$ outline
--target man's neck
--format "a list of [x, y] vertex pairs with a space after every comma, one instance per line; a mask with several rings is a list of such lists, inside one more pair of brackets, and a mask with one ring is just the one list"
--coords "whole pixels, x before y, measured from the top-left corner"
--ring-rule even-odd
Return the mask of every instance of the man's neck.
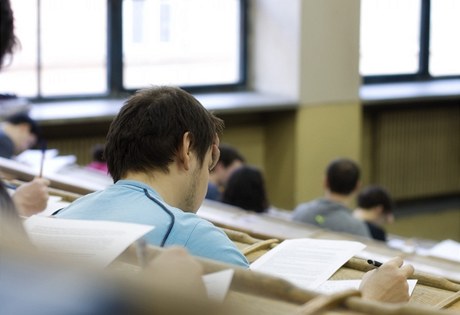
[[353, 194], [347, 195], [345, 195], [334, 193], [330, 191], [326, 191], [325, 195], [325, 199], [338, 203], [342, 204], [347, 207], [349, 207], [353, 197]]
[[129, 172], [122, 180], [132, 180], [141, 182], [147, 185], [156, 191], [166, 203], [174, 207], [179, 207], [180, 203], [176, 196], [181, 195], [177, 193], [178, 187], [174, 182], [172, 178], [171, 174], [167, 174], [160, 172], [142, 173], [144, 172]]
[[359, 208], [356, 208], [353, 212], [354, 217], [366, 221], [372, 221], [374, 218], [374, 216], [372, 212], [371, 211], [367, 211], [363, 209]]

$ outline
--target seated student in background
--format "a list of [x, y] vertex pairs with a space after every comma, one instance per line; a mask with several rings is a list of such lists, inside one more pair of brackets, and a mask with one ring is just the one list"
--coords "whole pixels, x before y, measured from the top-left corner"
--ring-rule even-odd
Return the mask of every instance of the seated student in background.
[[239, 153], [237, 149], [229, 145], [225, 144], [220, 144], [219, 147], [220, 152], [220, 156], [219, 160], [214, 168], [210, 173], [209, 179], [208, 188], [205, 198], [211, 200], [220, 201], [222, 197], [222, 192], [225, 188], [229, 177], [235, 170], [244, 165], [245, 161], [244, 157]]
[[357, 207], [353, 212], [353, 216], [363, 221], [367, 224], [373, 239], [383, 241], [387, 241], [386, 232], [383, 227], [386, 224], [394, 222], [394, 217], [392, 212], [393, 204], [390, 194], [382, 187], [375, 185], [371, 186], [368, 186], [361, 190], [357, 198]]
[[104, 145], [98, 144], [93, 147], [92, 154], [92, 161], [86, 166], [87, 168], [97, 170], [102, 172], [106, 175], [108, 173], [108, 169], [106, 160], [104, 157]]
[[0, 133], [0, 157], [8, 158], [9, 159], [33, 147], [37, 142], [39, 135], [38, 127], [35, 121], [25, 113], [19, 113], [9, 117], [2, 123]]
[[311, 224], [324, 228], [339, 232], [343, 232], [371, 238], [369, 230], [366, 224], [352, 215], [352, 211], [349, 207], [354, 198], [359, 186], [360, 171], [358, 166], [354, 161], [344, 158], [340, 158], [332, 161], [327, 168], [324, 183], [324, 187], [325, 193], [323, 197], [309, 202], [298, 205], [294, 210], [292, 217], [293, 220]]
[[[18, 154], [33, 147], [36, 143], [39, 136], [39, 131], [36, 122], [25, 113], [20, 113], [8, 117], [6, 121], [2, 123], [0, 134], [0, 156], [9, 159]], [[45, 209], [49, 197], [48, 192], [49, 180], [42, 178], [36, 178], [30, 182], [22, 184], [13, 192], [13, 200], [19, 213], [24, 216], [29, 216]]]
[[249, 211], [253, 211], [259, 213], [266, 212], [269, 207], [269, 203], [267, 197], [263, 175], [260, 170], [254, 167], [245, 165], [235, 170], [231, 175], [224, 190], [222, 198], [222, 202], [228, 204], [236, 206]]
[[[39, 131], [36, 122], [25, 113], [21, 113], [10, 116], [2, 125], [0, 132], [0, 156], [6, 158], [11, 158], [15, 155], [19, 154], [33, 147], [36, 143], [39, 136]], [[16, 188], [12, 196], [17, 209], [22, 216], [29, 216], [39, 212], [46, 208], [49, 196], [48, 192], [49, 180], [42, 178], [36, 178], [30, 182], [25, 183]]]
[[179, 245], [185, 247], [191, 254], [245, 267], [249, 266], [247, 260], [223, 231], [195, 214], [205, 197], [210, 172], [218, 161], [219, 155], [219, 135], [223, 128], [223, 121], [209, 113], [193, 96], [178, 88], [170, 87], [151, 87], [137, 92], [127, 101], [111, 124], [108, 134], [104, 154], [107, 160], [108, 168], [115, 184], [104, 190], [82, 197], [61, 211], [56, 216], [71, 219], [84, 219], [107, 220], [145, 224], [155, 226], [152, 232], [148, 233], [145, 238], [148, 243], [159, 246]]

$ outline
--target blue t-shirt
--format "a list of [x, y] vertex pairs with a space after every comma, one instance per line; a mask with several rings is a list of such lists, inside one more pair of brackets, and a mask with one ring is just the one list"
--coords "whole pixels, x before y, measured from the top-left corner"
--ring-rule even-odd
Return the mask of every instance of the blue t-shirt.
[[167, 205], [157, 192], [147, 185], [138, 181], [126, 180], [119, 180], [116, 184], [109, 186], [107, 189], [90, 194], [78, 199], [58, 213], [57, 217], [69, 219], [102, 220], [135, 223], [156, 226], [153, 230], [144, 236], [145, 241], [152, 245], [161, 246], [163, 241], [165, 246], [179, 245], [184, 247], [193, 255], [241, 266], [248, 267], [248, 262], [244, 256], [222, 230], [193, 213], [189, 213]]

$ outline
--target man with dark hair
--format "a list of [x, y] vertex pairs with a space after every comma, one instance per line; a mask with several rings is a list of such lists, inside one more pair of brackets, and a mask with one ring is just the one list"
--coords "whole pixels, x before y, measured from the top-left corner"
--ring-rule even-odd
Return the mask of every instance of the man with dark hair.
[[208, 185], [208, 190], [205, 198], [212, 200], [221, 201], [222, 197], [222, 192], [224, 191], [227, 181], [234, 171], [240, 167], [245, 164], [245, 159], [237, 149], [227, 144], [222, 144], [219, 146], [220, 152], [220, 157], [215, 167], [210, 174], [210, 177]]
[[382, 241], [386, 241], [386, 233], [382, 226], [393, 222], [394, 220], [392, 209], [393, 209], [393, 203], [390, 195], [387, 190], [380, 186], [372, 185], [363, 189], [358, 195], [357, 202], [358, 200], [358, 207], [353, 212], [354, 217], [358, 218], [366, 223], [370, 231], [372, 238]]
[[344, 232], [370, 238], [370, 233], [365, 223], [353, 217], [349, 206], [354, 197], [359, 185], [360, 170], [357, 164], [352, 160], [341, 158], [333, 161], [328, 165], [324, 184], [325, 194], [323, 198], [319, 198], [309, 202], [298, 205], [294, 211], [292, 216], [293, 220], [311, 224], [324, 228], [339, 232]]
[[39, 130], [36, 122], [25, 113], [18, 113], [7, 118], [2, 124], [0, 132], [0, 157], [11, 158], [34, 146], [39, 138]]
[[247, 267], [249, 263], [223, 232], [207, 221], [195, 215], [205, 196], [209, 175], [219, 157], [219, 135], [223, 128], [223, 121], [209, 113], [193, 96], [178, 88], [170, 87], [155, 87], [139, 91], [128, 100], [112, 123], [109, 130], [104, 154], [107, 161], [109, 172], [116, 183], [104, 190], [82, 197], [57, 214], [58, 218], [107, 220], [138, 223], [156, 226], [154, 230], [146, 235], [146, 242], [159, 246], [179, 245], [185, 247], [191, 254], [242, 266]]

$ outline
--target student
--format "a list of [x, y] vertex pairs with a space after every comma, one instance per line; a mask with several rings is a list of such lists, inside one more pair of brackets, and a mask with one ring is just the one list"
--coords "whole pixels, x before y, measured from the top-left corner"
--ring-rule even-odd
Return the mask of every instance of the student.
[[219, 155], [219, 134], [223, 128], [223, 122], [211, 114], [192, 96], [179, 88], [167, 87], [154, 87], [139, 91], [128, 100], [112, 123], [108, 132], [105, 153], [109, 171], [115, 183], [106, 189], [86, 196], [76, 201], [59, 213], [58, 217], [75, 219], [113, 220], [146, 224], [155, 226], [154, 230], [146, 235], [147, 243], [159, 246], [179, 245], [185, 247], [191, 254], [246, 267], [249, 263], [223, 231], [195, 214], [204, 199], [210, 172], [218, 161]]
[[[2, 182], [0, 180], [0, 271], [0, 304], [3, 311], [9, 314], [45, 314], [49, 315], [60, 314], [90, 315], [109, 314], [146, 314], [151, 312], [136, 306], [136, 292], [127, 292], [116, 282], [103, 277], [99, 269], [95, 275], [86, 270], [69, 266], [59, 260], [55, 252], [51, 259], [31, 245], [13, 203]], [[148, 287], [150, 299], [153, 299], [156, 311], [160, 314], [170, 314], [178, 311], [196, 314], [208, 309], [206, 290], [202, 279], [203, 267], [182, 248], [171, 247], [160, 254], [147, 265], [140, 276]], [[138, 294], [147, 287], [138, 286], [134, 283], [133, 288], [139, 290]], [[181, 299], [185, 304], [176, 303], [177, 299]]]
[[390, 195], [387, 190], [380, 186], [376, 185], [372, 185], [362, 189], [357, 198], [358, 207], [353, 212], [354, 217], [364, 221], [367, 225], [373, 238], [381, 241], [387, 241], [386, 232], [383, 227], [386, 224], [392, 223], [394, 219], [392, 211], [393, 203]]
[[87, 168], [99, 171], [107, 175], [108, 171], [107, 163], [104, 157], [104, 145], [98, 144], [93, 147], [92, 152], [92, 161], [85, 167]]
[[39, 135], [38, 127], [35, 121], [25, 113], [17, 113], [7, 118], [5, 122], [3, 122], [0, 131], [0, 157], [11, 158], [33, 147], [37, 142]]
[[228, 181], [225, 189], [223, 193], [222, 202], [228, 204], [236, 206], [249, 211], [253, 211], [259, 213], [265, 212], [269, 209], [269, 204], [265, 188], [264, 178], [260, 170], [251, 166], [242, 166], [233, 172]]
[[369, 230], [365, 223], [353, 217], [350, 207], [350, 204], [353, 200], [359, 186], [360, 171], [358, 166], [354, 161], [343, 158], [332, 161], [327, 167], [324, 185], [325, 193], [323, 197], [309, 202], [298, 205], [294, 210], [292, 218], [293, 220], [311, 224], [324, 228], [339, 232], [343, 232], [371, 238]]
[[[4, 124], [0, 134], [0, 156], [10, 158], [14, 155], [32, 146], [35, 142], [38, 135], [38, 129], [36, 123], [28, 116], [24, 113], [11, 116]], [[27, 216], [41, 211], [45, 209], [49, 195], [47, 189], [50, 183], [47, 179], [37, 178], [31, 182], [20, 185], [13, 194], [13, 200], [20, 214]], [[18, 41], [14, 33], [14, 17], [9, 0], [2, 0], [0, 3], [0, 70], [2, 69], [6, 57], [11, 56], [18, 45]]]
[[209, 180], [207, 193], [205, 198], [211, 200], [220, 201], [222, 197], [222, 191], [224, 190], [227, 183], [228, 179], [233, 172], [240, 167], [245, 164], [245, 159], [237, 149], [227, 144], [221, 144], [219, 147], [220, 152], [220, 156], [219, 160], [213, 170], [211, 171]]

